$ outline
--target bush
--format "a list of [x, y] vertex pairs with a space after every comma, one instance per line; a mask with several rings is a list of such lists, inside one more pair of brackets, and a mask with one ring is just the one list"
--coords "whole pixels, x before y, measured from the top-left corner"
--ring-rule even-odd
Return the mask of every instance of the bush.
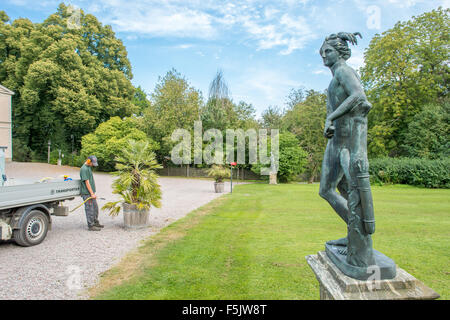
[[[307, 153], [299, 146], [299, 142], [295, 135], [289, 132], [279, 134], [279, 166], [277, 176], [279, 182], [286, 183], [293, 181], [297, 176], [305, 171], [307, 163]], [[270, 167], [270, 165], [263, 165], [259, 163], [252, 165], [251, 171], [260, 175], [262, 167]], [[270, 139], [268, 145], [268, 150], [271, 150]], [[268, 179], [268, 176], [263, 176], [263, 179]]]
[[15, 138], [14, 137], [12, 142], [13, 146], [13, 159], [14, 161], [23, 162], [28, 162], [32, 160], [32, 151], [22, 140]]
[[415, 157], [419, 158], [436, 159], [450, 157], [450, 99], [442, 104], [442, 106], [438, 104], [433, 104], [425, 106], [422, 111], [415, 115], [412, 120], [408, 125], [408, 128], [404, 135], [405, 140], [402, 148], [406, 156], [411, 158]]
[[370, 162], [369, 170], [371, 177], [373, 183], [405, 184], [429, 188], [450, 188], [450, 158], [433, 160], [414, 158], [379, 158], [368, 161]]
[[208, 171], [207, 169], [208, 176], [214, 178], [214, 180], [218, 183], [223, 182], [223, 180], [230, 177], [230, 171], [226, 168], [222, 166], [218, 165], [213, 165]]

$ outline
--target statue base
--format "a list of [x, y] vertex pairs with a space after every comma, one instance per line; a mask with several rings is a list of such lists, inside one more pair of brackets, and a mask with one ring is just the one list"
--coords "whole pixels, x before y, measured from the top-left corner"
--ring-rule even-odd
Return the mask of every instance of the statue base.
[[342, 246], [337, 246], [326, 244], [325, 246], [327, 255], [331, 260], [338, 268], [341, 271], [346, 275], [352, 278], [360, 280], [366, 280], [370, 278], [378, 277], [379, 280], [392, 279], [396, 277], [396, 265], [394, 261], [388, 257], [376, 250], [373, 250], [373, 253], [375, 261], [375, 265], [367, 267], [360, 267], [351, 265], [347, 263], [347, 256], [339, 253], [338, 248], [345, 248]]
[[315, 255], [311, 255], [306, 257], [307, 262], [312, 269], [320, 285], [320, 299], [323, 300], [431, 300], [439, 298], [441, 296], [401, 268], [397, 268], [396, 276], [392, 279], [380, 280], [365, 280], [365, 281], [353, 279], [341, 272], [324, 251], [322, 251]]

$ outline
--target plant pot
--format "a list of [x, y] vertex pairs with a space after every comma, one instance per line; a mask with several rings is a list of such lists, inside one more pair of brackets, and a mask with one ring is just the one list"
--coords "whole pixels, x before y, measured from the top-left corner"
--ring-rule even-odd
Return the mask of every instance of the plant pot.
[[215, 192], [218, 193], [223, 193], [224, 191], [224, 182], [215, 182], [214, 184]]
[[150, 210], [138, 210], [135, 205], [131, 205], [126, 203], [123, 203], [123, 208], [124, 224], [125, 228], [130, 229], [135, 229], [144, 228], [148, 226], [149, 224], [149, 216]]

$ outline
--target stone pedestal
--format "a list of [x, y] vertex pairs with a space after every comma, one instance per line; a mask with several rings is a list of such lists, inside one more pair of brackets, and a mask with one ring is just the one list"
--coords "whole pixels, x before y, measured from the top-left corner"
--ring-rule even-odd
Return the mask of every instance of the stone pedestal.
[[276, 185], [277, 183], [277, 174], [275, 173], [270, 173], [269, 177], [270, 179], [269, 184], [272, 185]]
[[326, 244], [325, 247], [327, 256], [338, 268], [341, 271], [346, 275], [352, 278], [360, 280], [365, 280], [372, 279], [374, 274], [377, 273], [380, 280], [390, 279], [394, 279], [396, 276], [396, 265], [394, 261], [380, 252], [373, 249], [373, 254], [375, 262], [373, 266], [367, 267], [359, 267], [351, 265], [347, 263], [347, 255], [339, 253], [339, 249], [345, 248], [345, 247]]
[[371, 280], [364, 281], [351, 278], [342, 273], [330, 259], [324, 251], [322, 251], [315, 255], [306, 256], [306, 260], [312, 269], [320, 285], [320, 299], [323, 300], [430, 300], [440, 298], [438, 294], [402, 269], [397, 267], [396, 277], [389, 280]]

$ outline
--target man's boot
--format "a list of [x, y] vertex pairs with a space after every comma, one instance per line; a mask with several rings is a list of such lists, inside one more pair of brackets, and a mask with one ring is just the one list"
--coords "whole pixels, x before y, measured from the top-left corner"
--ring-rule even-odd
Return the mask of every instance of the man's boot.
[[94, 225], [88, 228], [89, 231], [99, 231], [102, 229]]
[[101, 225], [98, 220], [94, 222], [94, 226], [98, 227], [99, 228], [104, 228], [104, 225]]

